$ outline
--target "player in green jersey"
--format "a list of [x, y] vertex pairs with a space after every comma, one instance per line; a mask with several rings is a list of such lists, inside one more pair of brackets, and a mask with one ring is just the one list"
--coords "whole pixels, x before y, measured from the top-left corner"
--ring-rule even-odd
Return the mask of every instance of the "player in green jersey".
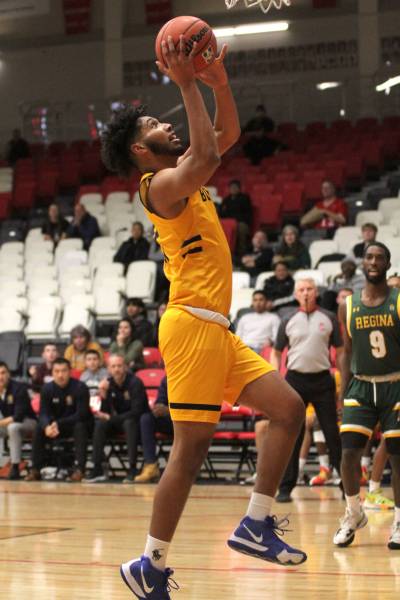
[[392, 465], [392, 481], [395, 503], [395, 516], [388, 548], [400, 550], [400, 291], [387, 286], [386, 276], [390, 266], [390, 250], [383, 244], [374, 241], [364, 250], [363, 267], [366, 278], [365, 287], [347, 298], [347, 303], [338, 309], [344, 332], [344, 350], [340, 367], [342, 380], [343, 418], [341, 433], [343, 450], [341, 466], [341, 472], [346, 500], [346, 512], [334, 537], [334, 544], [341, 547], [350, 545], [354, 539], [356, 530], [367, 525], [367, 518], [361, 506], [359, 494], [360, 488], [360, 460], [366, 443], [379, 421]]

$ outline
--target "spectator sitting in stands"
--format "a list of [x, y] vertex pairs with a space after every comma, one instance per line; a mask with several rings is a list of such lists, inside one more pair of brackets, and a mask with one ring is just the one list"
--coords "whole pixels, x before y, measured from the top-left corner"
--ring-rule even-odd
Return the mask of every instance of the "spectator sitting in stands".
[[87, 212], [85, 206], [79, 203], [74, 206], [74, 218], [67, 230], [67, 236], [71, 238], [79, 238], [83, 240], [83, 245], [85, 250], [88, 250], [93, 240], [101, 235], [97, 220], [94, 216]]
[[40, 469], [45, 465], [45, 448], [47, 443], [60, 438], [73, 436], [74, 440], [75, 466], [69, 481], [77, 482], [81, 481], [85, 472], [88, 432], [91, 422], [91, 416], [89, 408], [89, 390], [85, 384], [71, 377], [71, 367], [68, 360], [64, 358], [57, 358], [53, 365], [53, 381], [44, 385], [42, 389], [39, 420], [33, 436], [32, 449], [32, 469], [25, 479], [27, 481], [37, 481], [41, 479]]
[[272, 305], [272, 301], [268, 300], [263, 290], [257, 290], [253, 293], [252, 300], [252, 304], [253, 312], [243, 315], [239, 320], [236, 332], [243, 342], [259, 354], [265, 346], [272, 346], [275, 342], [280, 323], [279, 317], [275, 314], [270, 312]]
[[81, 325], [76, 325], [71, 331], [71, 344], [65, 349], [64, 358], [68, 360], [71, 366], [71, 368], [83, 372], [85, 368], [85, 353], [89, 350], [96, 350], [100, 356], [101, 365], [103, 365], [103, 350], [97, 342], [91, 341], [91, 334], [86, 328]]
[[139, 378], [129, 372], [123, 358], [119, 356], [111, 356], [108, 363], [109, 378], [101, 382], [99, 388], [102, 401], [100, 409], [95, 415], [95, 427], [93, 437], [93, 459], [94, 469], [86, 481], [90, 483], [102, 482], [106, 480], [106, 475], [103, 469], [104, 449], [107, 439], [116, 434], [125, 433], [127, 439], [129, 462], [129, 471], [123, 483], [133, 483], [136, 474], [137, 447], [139, 440], [139, 425], [141, 416], [149, 410], [147, 396], [143, 383]]
[[357, 265], [353, 260], [347, 258], [342, 261], [341, 266], [341, 273], [337, 275], [333, 278], [332, 282], [329, 286], [329, 290], [338, 291], [343, 288], [349, 288], [355, 291], [359, 290], [363, 288], [365, 284], [365, 277], [363, 273], [358, 274], [356, 273]]
[[85, 364], [86, 368], [80, 376], [80, 380], [88, 387], [90, 396], [90, 404], [91, 408], [96, 407], [96, 400], [99, 396], [99, 383], [108, 377], [108, 372], [106, 368], [101, 366], [100, 353], [95, 350], [87, 350], [85, 354]]
[[42, 353], [43, 363], [39, 365], [32, 365], [28, 371], [31, 378], [33, 392], [40, 392], [43, 385], [48, 382], [52, 381], [52, 370], [53, 364], [56, 359], [59, 356], [57, 348], [55, 344], [49, 343], [44, 346]]
[[133, 322], [135, 338], [140, 340], [143, 344], [144, 347], [150, 346], [152, 341], [153, 333], [153, 325], [147, 318], [147, 313], [145, 305], [142, 299], [138, 298], [129, 298], [126, 303], [126, 316]]
[[273, 263], [280, 262], [285, 262], [290, 270], [294, 271], [298, 269], [308, 269], [311, 265], [311, 259], [307, 247], [299, 240], [299, 230], [294, 225], [287, 225], [283, 228], [282, 235], [282, 240], [275, 252], [273, 259]]
[[294, 281], [285, 262], [277, 262], [274, 266], [274, 275], [266, 280], [264, 286], [264, 292], [267, 298], [273, 302], [273, 308], [278, 308], [293, 303], [294, 299], [293, 290], [294, 292]]
[[156, 433], [161, 433], [173, 436], [173, 424], [170, 416], [168, 404], [167, 379], [165, 376], [160, 385], [156, 402], [150, 412], [146, 412], [141, 416], [140, 423], [141, 440], [143, 450], [144, 464], [142, 472], [134, 479], [135, 483], [147, 483], [158, 480], [160, 476], [160, 471], [156, 456]]
[[376, 225], [372, 223], [364, 223], [361, 228], [361, 232], [363, 241], [354, 245], [351, 251], [346, 258], [353, 260], [357, 265], [361, 264], [363, 255], [367, 245], [375, 241], [377, 236], [378, 229]]
[[312, 227], [316, 229], [322, 229], [327, 231], [328, 237], [332, 236], [337, 227], [342, 226], [346, 224], [348, 211], [346, 203], [341, 199], [337, 197], [335, 187], [331, 181], [323, 181], [321, 189], [322, 199], [316, 203], [314, 207], [305, 214], [301, 219], [300, 223], [301, 227]]
[[30, 151], [29, 146], [27, 142], [21, 135], [21, 131], [18, 129], [14, 129], [11, 140], [8, 142], [6, 152], [6, 159], [8, 163], [12, 166], [20, 159], [30, 158]]
[[272, 133], [275, 128], [275, 124], [273, 120], [269, 117], [267, 115], [265, 107], [263, 104], [256, 105], [255, 114], [246, 124], [242, 130], [242, 133], [253, 133], [262, 130], [266, 133]]
[[114, 262], [122, 263], [126, 273], [130, 264], [135, 261], [148, 259], [150, 244], [144, 236], [144, 229], [141, 222], [137, 221], [132, 224], [131, 235], [129, 239], [122, 243], [114, 257]]
[[20, 466], [22, 450], [22, 444], [24, 436], [31, 433], [35, 430], [36, 422], [36, 417], [31, 407], [30, 398], [26, 386], [12, 379], [11, 380], [9, 368], [5, 362], [0, 361], [0, 438], [8, 438], [9, 442], [11, 463], [2, 468], [1, 477], [7, 477], [11, 480], [16, 480], [20, 479]]
[[251, 277], [255, 279], [260, 273], [270, 270], [273, 257], [273, 250], [268, 244], [268, 238], [266, 232], [259, 230], [254, 233], [252, 240], [252, 253], [244, 255], [241, 260], [243, 270], [249, 273]]
[[165, 312], [167, 307], [167, 302], [160, 302], [157, 308], [157, 315], [156, 320], [153, 326], [153, 331], [151, 347], [155, 347], [158, 348], [159, 346], [159, 337], [158, 339], [160, 321], [162, 316]]
[[249, 196], [241, 192], [241, 183], [237, 180], [232, 180], [229, 184], [229, 194], [223, 200], [219, 208], [219, 214], [220, 218], [227, 218], [234, 219], [237, 223], [237, 237], [236, 252], [240, 258], [245, 252], [248, 245], [248, 240], [252, 218], [252, 209]]
[[55, 204], [51, 204], [48, 208], [48, 215], [46, 220], [42, 227], [42, 233], [45, 240], [52, 240], [56, 244], [61, 240], [67, 238], [67, 231], [69, 227], [69, 223], [60, 213], [59, 207]]
[[143, 354], [143, 344], [139, 339], [135, 339], [135, 327], [132, 321], [128, 318], [124, 318], [119, 321], [115, 341], [112, 342], [110, 346], [110, 352], [112, 355], [121, 356], [129, 368], [136, 370], [143, 368], [145, 366]]

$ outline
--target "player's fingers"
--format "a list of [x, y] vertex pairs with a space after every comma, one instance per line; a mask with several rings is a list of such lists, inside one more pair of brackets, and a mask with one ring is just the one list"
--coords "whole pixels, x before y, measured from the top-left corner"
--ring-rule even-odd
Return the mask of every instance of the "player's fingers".
[[176, 51], [172, 36], [168, 36], [167, 45], [168, 45], [168, 49], [169, 53], [174, 54], [176, 54]]
[[185, 46], [184, 37], [181, 33], [179, 40], [179, 52], [182, 56], [183, 55], [185, 54]]
[[198, 46], [197, 42], [194, 42], [193, 45], [192, 49], [188, 57], [189, 60], [193, 60], [193, 59], [197, 52], [197, 46]]
[[221, 63], [223, 61], [227, 53], [228, 49], [228, 48], [227, 44], [224, 44], [219, 55], [218, 59]]
[[161, 62], [157, 61], [156, 60], [156, 65], [160, 72], [163, 72], [161, 73], [166, 74], [167, 70], [163, 64]]

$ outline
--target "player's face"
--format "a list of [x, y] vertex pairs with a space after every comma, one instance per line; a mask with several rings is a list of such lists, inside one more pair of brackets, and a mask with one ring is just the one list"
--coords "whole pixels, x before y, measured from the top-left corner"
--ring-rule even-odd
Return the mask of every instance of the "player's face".
[[57, 385], [61, 387], [65, 387], [68, 383], [70, 378], [70, 370], [66, 364], [57, 364], [53, 366], [52, 373], [54, 381]]
[[372, 246], [368, 248], [363, 260], [363, 268], [367, 281], [374, 284], [380, 283], [386, 280], [386, 274], [390, 267], [390, 264], [387, 259], [384, 249], [378, 246]]
[[140, 135], [137, 141], [145, 146], [155, 155], [180, 156], [184, 151], [180, 138], [176, 136], [171, 124], [167, 123], [162, 123], [153, 117], [145, 116], [140, 118]]

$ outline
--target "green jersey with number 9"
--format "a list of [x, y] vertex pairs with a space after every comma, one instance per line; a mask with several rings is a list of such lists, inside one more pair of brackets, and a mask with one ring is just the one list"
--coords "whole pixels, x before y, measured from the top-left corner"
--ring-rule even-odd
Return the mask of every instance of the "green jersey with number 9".
[[355, 375], [377, 376], [400, 372], [400, 290], [393, 288], [383, 303], [376, 307], [369, 307], [364, 305], [361, 300], [361, 291], [354, 292], [352, 296], [347, 296], [346, 303], [347, 330], [352, 342], [352, 358], [351, 371]]

